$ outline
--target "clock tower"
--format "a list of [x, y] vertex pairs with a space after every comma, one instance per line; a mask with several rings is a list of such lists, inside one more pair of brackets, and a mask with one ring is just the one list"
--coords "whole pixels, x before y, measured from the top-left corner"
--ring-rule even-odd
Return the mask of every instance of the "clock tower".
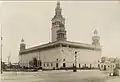
[[[51, 27], [52, 35], [51, 33], [52, 37], [52, 42], [57, 41], [57, 31], [61, 29], [61, 28], [65, 29], [65, 19], [62, 15], [62, 9], [60, 7], [60, 2], [57, 2], [57, 5], [55, 9], [55, 14], [51, 21], [52, 21], [52, 29]], [[64, 36], [66, 37], [66, 31]]]

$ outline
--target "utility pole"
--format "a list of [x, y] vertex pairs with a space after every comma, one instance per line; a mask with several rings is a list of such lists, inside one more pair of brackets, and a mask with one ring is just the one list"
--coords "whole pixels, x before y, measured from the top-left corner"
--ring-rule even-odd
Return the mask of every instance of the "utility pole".
[[3, 68], [2, 57], [2, 46], [3, 48], [2, 41], [3, 40], [2, 33], [2, 24], [1, 27], [1, 75], [3, 72]]

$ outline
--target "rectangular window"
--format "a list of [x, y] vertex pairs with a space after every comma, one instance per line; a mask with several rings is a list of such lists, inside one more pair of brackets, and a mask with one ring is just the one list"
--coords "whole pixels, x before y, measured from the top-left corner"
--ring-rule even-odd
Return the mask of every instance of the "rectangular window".
[[51, 63], [51, 66], [53, 66], [53, 63]]
[[45, 67], [45, 62], [44, 65]]
[[74, 68], [74, 64], [73, 62], [73, 66]]
[[103, 68], [103, 65], [101, 65], [101, 68]]
[[47, 66], [49, 66], [49, 63], [47, 63]]
[[56, 63], [56, 67], [58, 68], [58, 63]]

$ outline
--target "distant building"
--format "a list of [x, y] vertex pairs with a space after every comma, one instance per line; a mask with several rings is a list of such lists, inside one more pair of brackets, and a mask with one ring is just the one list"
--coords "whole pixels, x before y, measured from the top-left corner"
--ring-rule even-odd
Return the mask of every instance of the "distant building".
[[119, 58], [115, 58], [109, 57], [111, 58], [106, 57], [102, 57], [101, 59], [100, 66], [100, 70], [108, 71], [109, 70], [113, 70], [115, 68], [120, 68], [120, 59]]
[[[66, 68], [70, 68], [74, 66], [75, 64], [75, 54], [77, 55], [76, 59], [77, 63], [77, 67], [80, 68], [98, 68], [100, 59], [101, 57], [101, 50], [100, 41], [99, 43], [100, 37], [99, 38], [98, 33], [96, 29], [94, 32], [94, 34], [92, 38], [92, 44], [88, 44], [76, 42], [72, 42], [67, 40], [67, 35], [66, 37], [67, 31], [65, 29], [65, 19], [62, 15], [62, 9], [60, 7], [60, 2], [58, 2], [56, 7], [55, 10], [55, 15], [52, 19], [52, 29], [51, 27], [52, 35], [52, 42], [51, 42], [44, 44], [29, 48], [26, 48], [26, 44], [24, 43], [24, 39], [21, 40], [19, 55], [19, 63], [21, 67], [42, 67], [44, 69], [55, 69]], [[75, 36], [78, 37], [79, 35]]]
[[113, 71], [113, 70], [116, 66], [116, 64], [109, 61], [104, 61], [106, 62], [101, 62], [100, 65], [100, 70], [103, 71]]
[[116, 67], [120, 69], [120, 58], [116, 58], [115, 61]]

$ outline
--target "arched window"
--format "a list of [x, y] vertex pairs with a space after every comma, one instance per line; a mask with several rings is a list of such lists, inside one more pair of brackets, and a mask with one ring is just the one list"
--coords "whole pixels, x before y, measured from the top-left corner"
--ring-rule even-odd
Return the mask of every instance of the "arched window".
[[99, 63], [98, 65], [98, 69], [100, 67]]
[[74, 64], [73, 62], [73, 66], [74, 68]]

